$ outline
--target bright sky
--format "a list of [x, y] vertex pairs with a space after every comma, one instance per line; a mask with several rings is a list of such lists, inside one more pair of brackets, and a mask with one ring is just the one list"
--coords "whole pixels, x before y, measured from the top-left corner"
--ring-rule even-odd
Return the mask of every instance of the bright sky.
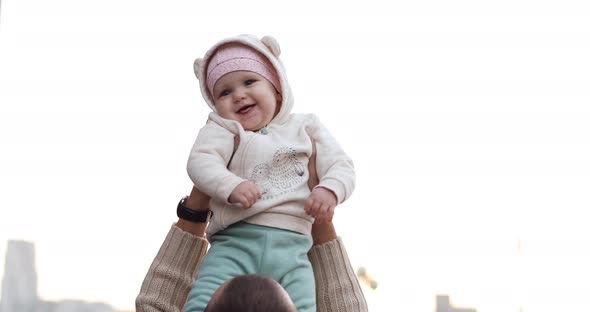
[[436, 294], [449, 294], [456, 306], [477, 308], [479, 312], [518, 311], [586, 311], [590, 309], [590, 229], [587, 215], [590, 199], [590, 3], [581, 0], [411, 1], [278, 1], [149, 1], [1, 0], [0, 25], [0, 255], [4, 254], [7, 239], [25, 239], [36, 243], [40, 295], [46, 299], [74, 298], [108, 302], [119, 308], [132, 310], [142, 279], [174, 219], [176, 202], [191, 189], [185, 168], [189, 150], [208, 113], [192, 70], [192, 62], [220, 38], [246, 33], [275, 36], [281, 45], [282, 55], [295, 96], [295, 111], [316, 113], [356, 162], [358, 187], [350, 200], [337, 208], [335, 222], [355, 267], [365, 266], [381, 285], [375, 292], [366, 290], [371, 311], [434, 311]]

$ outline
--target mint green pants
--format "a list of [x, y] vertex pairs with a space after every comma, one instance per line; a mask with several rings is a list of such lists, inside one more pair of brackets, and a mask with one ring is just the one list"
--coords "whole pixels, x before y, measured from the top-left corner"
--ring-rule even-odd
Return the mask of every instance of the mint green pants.
[[188, 300], [184, 308], [185, 312], [202, 312], [213, 294], [222, 283], [236, 276], [244, 274], [258, 274], [272, 278], [281, 284], [293, 301], [299, 312], [316, 312], [315, 282], [312, 268], [307, 256], [312, 244], [311, 237], [291, 231], [239, 222], [217, 233], [210, 238], [211, 246], [202, 264], [189, 295]]

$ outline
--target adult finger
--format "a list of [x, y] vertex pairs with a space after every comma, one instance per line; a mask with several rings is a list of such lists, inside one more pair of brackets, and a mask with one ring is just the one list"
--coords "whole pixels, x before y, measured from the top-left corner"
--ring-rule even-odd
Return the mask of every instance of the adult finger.
[[317, 217], [319, 214], [321, 210], [321, 205], [322, 205], [321, 201], [315, 200], [312, 205], [311, 210], [311, 214], [312, 216]]
[[327, 221], [331, 222], [333, 218], [335, 210], [335, 206], [333, 205], [331, 205], [328, 212]]
[[311, 190], [320, 183], [319, 182], [319, 181], [316, 168], [316, 148], [315, 141], [312, 140], [312, 153], [309, 159], [308, 168], [309, 173], [308, 186]]
[[315, 201], [311, 199], [308, 201], [308, 205], [307, 205], [305, 210], [308, 215], [313, 216], [314, 214], [314, 205], [316, 205]]

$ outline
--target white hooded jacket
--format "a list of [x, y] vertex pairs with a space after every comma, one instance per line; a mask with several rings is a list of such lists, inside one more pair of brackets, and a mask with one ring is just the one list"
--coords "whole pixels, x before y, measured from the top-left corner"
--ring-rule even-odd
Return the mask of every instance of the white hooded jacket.
[[[207, 235], [210, 236], [234, 223], [241, 221], [254, 224], [284, 229], [310, 235], [313, 218], [305, 213], [304, 206], [310, 192], [307, 183], [309, 177], [308, 162], [312, 152], [312, 138], [316, 145], [316, 168], [320, 182], [318, 186], [324, 187], [334, 192], [340, 204], [351, 195], [355, 184], [355, 173], [352, 161], [344, 152], [337, 142], [313, 114], [292, 114], [293, 98], [282, 63], [279, 59], [280, 51], [278, 43], [271, 37], [264, 37], [260, 40], [250, 35], [243, 35], [220, 41], [209, 50], [203, 58], [195, 60], [195, 72], [200, 82], [201, 91], [206, 102], [213, 111], [204, 127], [200, 130], [189, 157], [187, 168], [190, 177], [197, 188], [211, 197], [211, 208], [213, 215], [207, 228]], [[206, 66], [210, 58], [218, 47], [229, 42], [242, 43], [260, 52], [269, 59], [279, 76], [283, 101], [280, 110], [266, 128], [266, 133], [244, 130], [239, 122], [222, 118], [216, 112], [215, 106], [206, 86]], [[245, 209], [239, 204], [228, 203], [228, 198], [237, 185], [246, 180], [254, 181], [261, 189], [262, 196], [252, 207]], [[240, 143], [234, 154], [234, 138], [237, 134], [240, 138]]]

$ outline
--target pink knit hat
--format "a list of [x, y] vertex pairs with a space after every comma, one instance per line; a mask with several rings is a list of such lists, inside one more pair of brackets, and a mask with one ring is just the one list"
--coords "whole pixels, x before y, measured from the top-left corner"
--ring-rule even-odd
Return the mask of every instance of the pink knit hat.
[[280, 91], [280, 81], [275, 69], [269, 60], [261, 53], [245, 45], [236, 43], [231, 43], [220, 47], [209, 60], [208, 64], [206, 77], [207, 87], [210, 93], [213, 94], [213, 89], [217, 81], [225, 74], [236, 71], [249, 71], [254, 72], [264, 77], [274, 86], [276, 90]]

